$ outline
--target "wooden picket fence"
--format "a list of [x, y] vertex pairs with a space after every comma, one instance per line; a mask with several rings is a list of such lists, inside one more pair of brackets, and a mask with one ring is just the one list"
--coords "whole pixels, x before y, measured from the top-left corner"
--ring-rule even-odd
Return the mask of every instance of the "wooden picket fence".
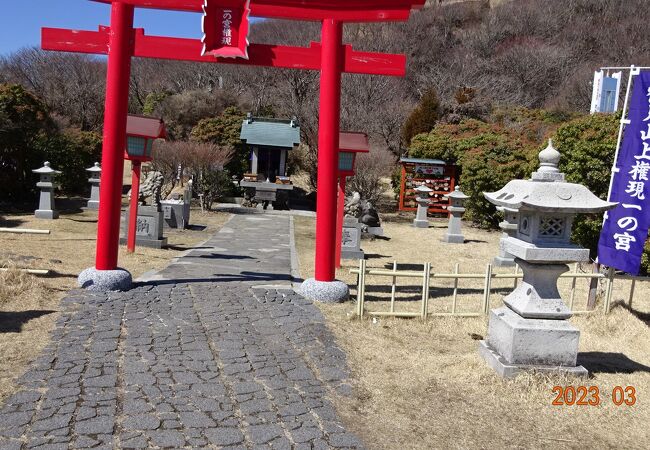
[[[494, 273], [492, 264], [488, 264], [484, 273], [460, 273], [458, 263], [453, 273], [433, 273], [431, 267], [431, 263], [424, 263], [422, 271], [404, 270], [397, 270], [397, 262], [393, 263], [393, 269], [367, 268], [367, 260], [360, 260], [358, 269], [351, 269], [351, 273], [358, 275], [356, 313], [359, 318], [363, 318], [364, 314], [372, 316], [411, 318], [418, 317], [422, 318], [446, 316], [451, 317], [478, 317], [485, 316], [489, 313], [492, 294], [492, 285], [494, 280], [513, 279], [513, 290], [517, 285], [518, 281], [524, 277], [517, 266], [513, 273]], [[571, 272], [562, 274], [561, 278], [571, 278], [571, 290], [568, 305], [575, 315], [595, 313], [598, 309], [588, 310], [574, 310], [576, 295], [577, 279], [605, 279], [605, 292], [602, 306], [604, 313], [610, 313], [615, 280], [631, 280], [631, 286], [628, 299], [631, 307], [637, 281], [650, 281], [650, 278], [635, 277], [616, 274], [613, 269], [609, 269], [606, 274], [600, 273], [580, 273], [578, 263]], [[365, 311], [367, 279], [370, 276], [392, 279], [390, 285], [391, 290], [389, 311]], [[420, 305], [417, 312], [396, 311], [398, 278], [420, 279], [422, 287]], [[483, 291], [480, 309], [472, 312], [460, 312], [458, 307], [459, 287], [459, 280], [483, 280]], [[430, 292], [432, 280], [453, 280], [453, 288], [451, 312], [430, 312]]]

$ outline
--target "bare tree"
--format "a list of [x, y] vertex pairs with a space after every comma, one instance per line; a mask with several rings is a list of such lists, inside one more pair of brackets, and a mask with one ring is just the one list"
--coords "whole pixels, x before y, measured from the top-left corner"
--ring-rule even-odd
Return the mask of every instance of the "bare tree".
[[45, 101], [49, 108], [68, 118], [71, 124], [79, 127], [83, 130], [100, 130], [103, 119], [103, 102], [105, 86], [105, 64], [93, 56], [47, 52], [34, 48], [25, 48], [0, 60], [0, 71], [4, 73], [7, 81], [21, 84], [32, 91]]

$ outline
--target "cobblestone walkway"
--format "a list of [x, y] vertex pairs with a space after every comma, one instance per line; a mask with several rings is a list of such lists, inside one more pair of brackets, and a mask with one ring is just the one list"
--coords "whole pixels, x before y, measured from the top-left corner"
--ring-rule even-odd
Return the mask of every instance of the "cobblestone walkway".
[[236, 216], [209, 241], [170, 263], [169, 267], [129, 292], [102, 294], [74, 291], [62, 302], [63, 311], [49, 346], [21, 380], [21, 390], [7, 400], [0, 413], [0, 448], [158, 448], [299, 449], [360, 448], [360, 442], [344, 429], [327, 397], [331, 392], [349, 393], [345, 355], [337, 347], [317, 308], [290, 290], [291, 268], [290, 218], [282, 216], [241, 216]]

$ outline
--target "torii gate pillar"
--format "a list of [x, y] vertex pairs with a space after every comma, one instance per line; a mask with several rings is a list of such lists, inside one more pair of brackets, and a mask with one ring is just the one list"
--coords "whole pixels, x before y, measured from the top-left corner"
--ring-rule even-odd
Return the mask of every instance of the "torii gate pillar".
[[346, 300], [349, 295], [349, 289], [346, 283], [335, 280], [336, 255], [337, 191], [339, 148], [341, 79], [344, 51], [342, 44], [342, 22], [326, 18], [322, 24], [322, 41], [318, 155], [317, 200], [316, 243], [315, 277], [304, 282], [301, 287], [301, 293], [310, 299], [326, 302], [338, 302]]
[[134, 43], [134, 6], [118, 1], [111, 3], [111, 16], [107, 70], [105, 110], [102, 156], [102, 172], [100, 186], [100, 196], [102, 200], [99, 208], [95, 267], [83, 271], [79, 277], [79, 284], [83, 287], [100, 290], [128, 289], [132, 282], [131, 273], [117, 267], [118, 257], [124, 158], [131, 66]]

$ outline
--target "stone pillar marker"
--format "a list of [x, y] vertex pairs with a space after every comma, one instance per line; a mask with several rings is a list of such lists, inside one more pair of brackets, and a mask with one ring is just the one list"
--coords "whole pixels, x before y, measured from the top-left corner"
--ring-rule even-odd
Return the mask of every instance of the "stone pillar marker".
[[464, 203], [469, 197], [460, 191], [460, 187], [456, 186], [454, 191], [444, 197], [450, 199], [450, 205], [448, 209], [451, 215], [448, 225], [448, 230], [446, 234], [443, 238], [443, 242], [449, 243], [464, 244], [465, 239], [462, 233], [462, 217], [466, 209], [463, 207]]
[[99, 210], [100, 192], [100, 184], [101, 168], [98, 162], [95, 162], [93, 167], [85, 170], [90, 173], [90, 177], [88, 181], [91, 185], [91, 194], [87, 204], [88, 209]]
[[518, 211], [503, 207], [497, 207], [497, 210], [503, 212], [505, 220], [499, 223], [500, 228], [504, 231], [499, 247], [499, 254], [493, 259], [493, 265], [499, 267], [513, 267], [516, 265], [513, 254], [512, 256], [504, 250], [503, 245], [504, 239], [515, 236], [518, 228]]
[[56, 176], [62, 173], [60, 171], [52, 169], [49, 162], [44, 162], [44, 166], [38, 169], [32, 170], [32, 172], [40, 175], [40, 180], [36, 185], [40, 190], [39, 208], [35, 212], [35, 217], [42, 219], [58, 219], [60, 213], [55, 209], [54, 196], [54, 191], [55, 185], [54, 180]]
[[522, 370], [531, 369], [549, 372], [561, 371], [576, 375], [587, 376], [587, 369], [577, 365], [580, 331], [567, 320], [573, 315], [561, 297], [557, 287], [558, 276], [569, 270], [568, 263], [589, 261], [589, 250], [571, 244], [570, 240], [573, 221], [576, 215], [582, 213], [601, 213], [613, 208], [618, 204], [602, 201], [582, 185], [564, 182], [564, 174], [558, 170], [560, 154], [549, 141], [549, 146], [539, 154], [541, 166], [533, 175], [531, 180], [513, 180], [497, 192], [484, 194], [487, 200], [499, 207], [518, 211], [517, 228], [514, 235], [502, 238], [501, 245], [504, 251], [514, 256], [516, 262], [523, 270], [523, 281], [504, 300], [505, 306], [490, 311], [487, 339], [480, 343], [479, 352], [489, 365], [502, 377], [513, 377]]
[[429, 206], [431, 202], [429, 194], [434, 191], [424, 185], [421, 185], [414, 189], [418, 194], [416, 198], [416, 202], [418, 203], [418, 208], [416, 213], [416, 217], [413, 222], [413, 226], [417, 228], [429, 228], [428, 213]]

